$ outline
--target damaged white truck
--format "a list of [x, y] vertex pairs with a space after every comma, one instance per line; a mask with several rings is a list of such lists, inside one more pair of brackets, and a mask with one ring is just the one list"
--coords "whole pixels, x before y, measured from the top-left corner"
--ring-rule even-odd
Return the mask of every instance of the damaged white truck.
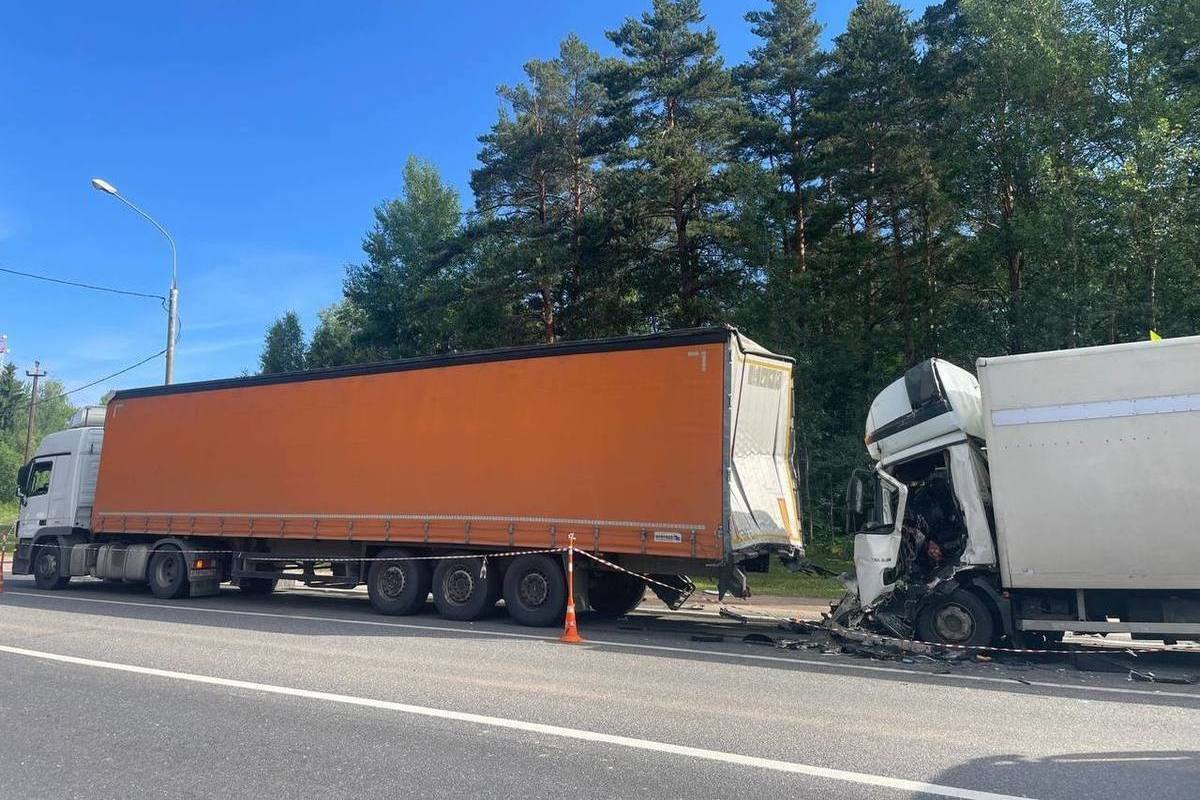
[[1177, 339], [978, 359], [976, 376], [937, 358], [916, 365], [874, 398], [866, 423], [866, 443], [876, 468], [854, 472], [847, 489], [847, 526], [854, 534], [854, 578], [832, 618], [841, 625], [874, 627], [896, 636], [946, 644], [982, 646], [1006, 642], [1017, 647], [1043, 647], [1068, 633], [1124, 633], [1136, 639], [1200, 640], [1200, 500], [1195, 467], [1200, 444], [1200, 336]]

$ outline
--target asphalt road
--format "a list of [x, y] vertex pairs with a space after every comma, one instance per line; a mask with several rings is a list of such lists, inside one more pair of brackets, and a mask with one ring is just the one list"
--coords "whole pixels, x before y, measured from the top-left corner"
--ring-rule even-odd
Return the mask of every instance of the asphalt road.
[[[1195, 798], [1200, 781], [1200, 690], [1190, 686], [1146, 686], [1115, 674], [1077, 672], [1067, 667], [909, 664], [750, 646], [741, 642], [742, 629], [681, 616], [637, 618], [633, 626], [583, 619], [584, 646], [559, 645], [552, 633], [517, 627], [502, 617], [474, 624], [447, 623], [432, 614], [399, 619], [375, 616], [360, 597], [301, 591], [248, 600], [229, 590], [219, 597], [163, 602], [140, 590], [80, 582], [61, 592], [39, 593], [28, 581], [10, 578], [0, 600], [0, 798], [399, 797], [905, 798], [910, 797]], [[692, 635], [724, 631], [722, 642], [696, 642]]]

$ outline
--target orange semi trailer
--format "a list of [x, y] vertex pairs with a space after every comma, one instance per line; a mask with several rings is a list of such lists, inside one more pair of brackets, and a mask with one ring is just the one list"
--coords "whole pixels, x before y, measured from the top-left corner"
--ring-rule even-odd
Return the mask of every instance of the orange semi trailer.
[[[479, 618], [503, 597], [508, 614], [523, 624], [546, 625], [561, 621], [566, 595], [562, 553], [526, 552], [564, 547], [573, 533], [576, 545], [632, 572], [654, 575], [653, 589], [676, 608], [691, 591], [689, 575], [716, 574], [721, 593], [746, 594], [745, 572], [765, 571], [771, 553], [794, 566], [803, 555], [791, 460], [791, 360], [759, 347], [730, 327], [456, 354], [340, 368], [120, 391], [109, 401], [101, 432], [90, 412], [69, 430], [49, 435], [22, 473], [17, 569], [52, 589], [79, 575], [147, 583], [161, 597], [213, 594], [227, 580], [252, 593], [269, 593], [281, 577], [316, 585], [352, 587], [365, 582], [373, 607], [386, 614], [415, 613], [431, 594], [441, 614], [458, 619]], [[638, 604], [646, 587], [642, 580], [581, 557], [576, 599], [602, 614], [624, 614]]]

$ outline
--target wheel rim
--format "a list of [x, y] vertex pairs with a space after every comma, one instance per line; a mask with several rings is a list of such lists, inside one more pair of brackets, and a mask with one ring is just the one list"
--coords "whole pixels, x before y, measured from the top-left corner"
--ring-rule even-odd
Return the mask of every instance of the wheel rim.
[[541, 606], [547, 601], [549, 594], [549, 582], [543, 573], [536, 571], [530, 571], [521, 577], [518, 586], [518, 598], [523, 605], [529, 608], [535, 608]]
[[156, 577], [160, 585], [169, 586], [175, 583], [178, 577], [178, 559], [172, 556], [167, 556], [159, 560], [156, 571]]
[[41, 577], [46, 578], [52, 578], [57, 577], [58, 570], [57, 555], [52, 551], [48, 550], [42, 554], [38, 560], [38, 572]]
[[394, 599], [398, 597], [403, 593], [406, 583], [406, 579], [403, 568], [398, 565], [389, 565], [385, 569], [380, 585], [381, 593], [386, 597], [390, 599]]
[[975, 632], [975, 621], [972, 615], [962, 606], [956, 603], [951, 603], [945, 605], [938, 610], [934, 618], [934, 628], [939, 637], [944, 641], [956, 643], [969, 640]]
[[463, 605], [469, 601], [475, 592], [475, 578], [467, 568], [456, 568], [446, 576], [444, 583], [444, 599], [455, 605]]

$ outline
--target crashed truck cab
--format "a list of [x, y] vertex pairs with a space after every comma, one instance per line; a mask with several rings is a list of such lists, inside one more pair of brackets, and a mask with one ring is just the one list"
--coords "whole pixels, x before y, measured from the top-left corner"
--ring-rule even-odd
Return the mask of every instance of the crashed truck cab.
[[994, 591], [988, 581], [973, 582], [972, 577], [992, 572], [997, 562], [992, 527], [980, 388], [974, 375], [941, 359], [929, 359], [909, 369], [904, 377], [887, 386], [873, 401], [866, 422], [865, 441], [876, 468], [855, 471], [847, 490], [847, 525], [853, 536], [855, 577], [850, 589], [856, 615], [867, 616], [900, 637], [961, 643], [988, 643], [996, 631], [977, 630], [970, 607], [982, 592]]

